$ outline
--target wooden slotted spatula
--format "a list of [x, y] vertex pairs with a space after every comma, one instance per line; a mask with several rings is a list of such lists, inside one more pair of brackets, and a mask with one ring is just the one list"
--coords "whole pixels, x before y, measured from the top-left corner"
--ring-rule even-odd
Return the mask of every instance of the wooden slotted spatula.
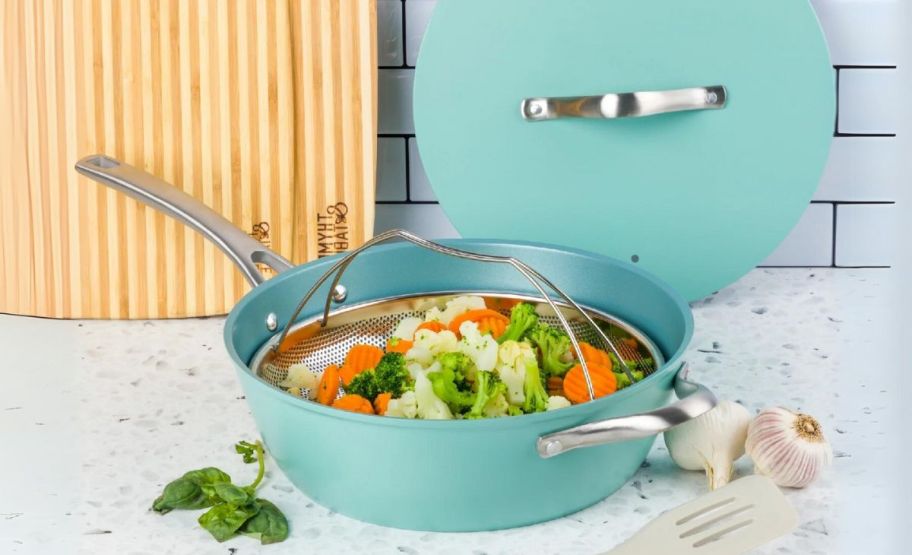
[[737, 555], [764, 544], [791, 531], [798, 523], [797, 513], [776, 485], [768, 478], [756, 475], [742, 478], [685, 504], [666, 512], [645, 526], [624, 543], [604, 555], [650, 555], [654, 554], [697, 555]]

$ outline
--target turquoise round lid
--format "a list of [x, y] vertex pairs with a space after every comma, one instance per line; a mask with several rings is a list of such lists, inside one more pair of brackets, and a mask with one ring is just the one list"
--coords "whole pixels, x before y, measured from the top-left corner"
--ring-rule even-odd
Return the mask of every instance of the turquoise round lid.
[[[769, 0], [750, 2], [723, 0], [439, 0], [422, 44], [414, 85], [414, 118], [420, 155], [439, 203], [463, 237], [519, 239], [558, 243], [632, 261], [666, 279], [686, 297], [695, 300], [734, 281], [767, 257], [799, 219], [815, 189], [827, 157], [835, 118], [834, 73], [817, 19], [809, 3], [803, 0]], [[544, 121], [526, 120], [520, 110], [522, 99], [584, 96], [643, 91], [658, 91], [722, 85], [725, 98], [709, 98], [724, 107], [617, 119], [566, 117]], [[651, 98], [641, 96], [632, 105], [628, 96], [620, 99], [619, 109], [648, 109]], [[562, 113], [594, 109], [577, 101], [558, 110]], [[541, 106], [525, 112], [541, 114]]]

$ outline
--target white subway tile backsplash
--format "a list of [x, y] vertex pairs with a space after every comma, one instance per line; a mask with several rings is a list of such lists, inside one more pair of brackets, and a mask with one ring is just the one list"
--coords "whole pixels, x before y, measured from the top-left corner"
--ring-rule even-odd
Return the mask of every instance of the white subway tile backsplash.
[[896, 206], [892, 204], [884, 204], [864, 205], [849, 204], [837, 206], [836, 233], [836, 247], [835, 265], [840, 266], [888, 266], [894, 263], [897, 245], [902, 244], [898, 237], [899, 228], [896, 216]]
[[436, 204], [415, 204], [411, 205], [405, 204], [378, 204], [376, 210], [374, 232], [378, 233], [395, 228], [403, 228], [425, 238], [434, 239], [459, 237], [458, 233], [452, 225], [440, 206]]
[[391, 138], [380, 137], [377, 143], [377, 163], [376, 200], [381, 202], [388, 201], [403, 201], [407, 200], [406, 187], [406, 171], [405, 140], [397, 137]]
[[830, 266], [832, 261], [832, 241], [833, 207], [829, 204], [811, 204], [788, 236], [767, 259], [762, 262], [762, 266]]
[[839, 75], [838, 132], [843, 133], [895, 133], [897, 110], [900, 100], [900, 88], [896, 71], [889, 69], [841, 69]]
[[406, 58], [407, 64], [412, 66], [416, 65], [421, 42], [432, 13], [436, 4], [436, 0], [408, 0], [405, 2], [407, 19], [406, 36]]
[[827, 39], [832, 63], [836, 65], [875, 65], [894, 64], [902, 46], [900, 24], [903, 20], [899, 0], [811, 0]]
[[880, 201], [894, 199], [898, 193], [899, 179], [896, 170], [899, 159], [898, 143], [893, 137], [836, 137], [833, 141], [829, 157], [819, 187], [814, 196], [815, 200]]
[[413, 137], [409, 141], [409, 178], [411, 198], [412, 201], [436, 201], [437, 199], [432, 189], [427, 175], [420, 158], [417, 142]]
[[377, 0], [377, 57], [379, 66], [399, 66], [403, 64], [404, 58], [402, 40], [402, 15], [403, 8], [401, 0]]
[[408, 69], [380, 69], [378, 81], [378, 133], [383, 134], [414, 134], [414, 125], [412, 113], [412, 92], [414, 77], [414, 70]]
[[[902, 46], [900, 0], [811, 0], [826, 35], [833, 65], [838, 67], [838, 130], [815, 199], [791, 233], [761, 265], [778, 266], [879, 266], [891, 264], [890, 244], [897, 244], [891, 233], [897, 213], [894, 205], [881, 203], [894, 200], [909, 177], [900, 174], [900, 152], [895, 137], [867, 136], [898, 133], [897, 108], [902, 101], [896, 70], [886, 66], [897, 65]], [[414, 133], [411, 104], [414, 69], [425, 32], [437, 0], [378, 0], [378, 59], [380, 67], [378, 128], [381, 135], [398, 135], [379, 138], [376, 231], [402, 226], [427, 237], [452, 237], [458, 235], [439, 206], [421, 162]]]

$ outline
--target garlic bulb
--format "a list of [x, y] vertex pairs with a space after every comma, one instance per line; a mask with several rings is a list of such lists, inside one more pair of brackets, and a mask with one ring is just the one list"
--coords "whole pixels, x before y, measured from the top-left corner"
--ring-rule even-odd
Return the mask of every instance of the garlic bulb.
[[745, 453], [744, 444], [751, 417], [747, 410], [739, 404], [729, 401], [722, 401], [715, 408], [700, 416], [665, 432], [664, 436], [670, 455], [679, 467], [689, 470], [705, 470], [711, 491], [730, 482], [733, 469], [733, 463]]
[[755, 465], [755, 472], [767, 476], [780, 486], [799, 488], [806, 486], [816, 479], [822, 469], [832, 461], [832, 451], [822, 432], [820, 424], [810, 415], [795, 412], [782, 408], [777, 407], [762, 410], [749, 426], [746, 448]]

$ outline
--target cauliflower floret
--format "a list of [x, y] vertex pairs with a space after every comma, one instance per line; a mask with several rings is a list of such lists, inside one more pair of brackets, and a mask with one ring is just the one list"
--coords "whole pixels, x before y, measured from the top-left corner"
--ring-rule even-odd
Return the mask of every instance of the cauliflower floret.
[[399, 399], [392, 399], [388, 402], [387, 409], [384, 415], [389, 416], [405, 418], [414, 418], [418, 415], [416, 395], [414, 391], [406, 391]]
[[483, 410], [484, 416], [487, 418], [493, 418], [507, 415], [510, 406], [503, 393], [499, 394], [487, 404]]
[[416, 329], [422, 322], [421, 318], [413, 317], [406, 317], [400, 321], [391, 335], [396, 338], [412, 341], [414, 337]]
[[547, 406], [546, 410], [550, 411], [571, 406], [571, 402], [566, 398], [562, 396], [550, 396], [547, 402]]
[[478, 329], [478, 323], [467, 321], [461, 324], [459, 330], [462, 338], [459, 342], [459, 351], [465, 354], [472, 359], [478, 370], [486, 371], [490, 371], [494, 369], [497, 361], [498, 345], [497, 341], [489, 334], [482, 335]]
[[319, 381], [320, 377], [312, 372], [304, 363], [298, 363], [288, 367], [286, 378], [277, 385], [286, 389], [292, 394], [312, 399], [315, 397], [317, 385]]
[[455, 334], [449, 330], [445, 330], [438, 333], [425, 329], [416, 331], [412, 348], [407, 351], [405, 355], [406, 360], [420, 363], [423, 367], [429, 365], [438, 354], [449, 352], [458, 351], [458, 341]]
[[502, 344], [497, 352], [497, 372], [502, 381], [506, 384], [508, 400], [511, 404], [522, 405], [525, 400], [524, 385], [527, 364], [537, 364], [535, 352], [528, 343], [509, 340]]
[[425, 321], [439, 321], [445, 325], [449, 325], [453, 318], [465, 312], [475, 309], [484, 309], [486, 306], [483, 298], [476, 296], [458, 296], [447, 301], [445, 309], [441, 311], [438, 307], [433, 307], [425, 313]]
[[[425, 372], [421, 371], [416, 377], [415, 384], [415, 394], [417, 405], [417, 413], [420, 418], [427, 419], [452, 419], [453, 415], [446, 403], [435, 395], [432, 384], [427, 377]], [[439, 364], [435, 363], [435, 365], [439, 368]]]

